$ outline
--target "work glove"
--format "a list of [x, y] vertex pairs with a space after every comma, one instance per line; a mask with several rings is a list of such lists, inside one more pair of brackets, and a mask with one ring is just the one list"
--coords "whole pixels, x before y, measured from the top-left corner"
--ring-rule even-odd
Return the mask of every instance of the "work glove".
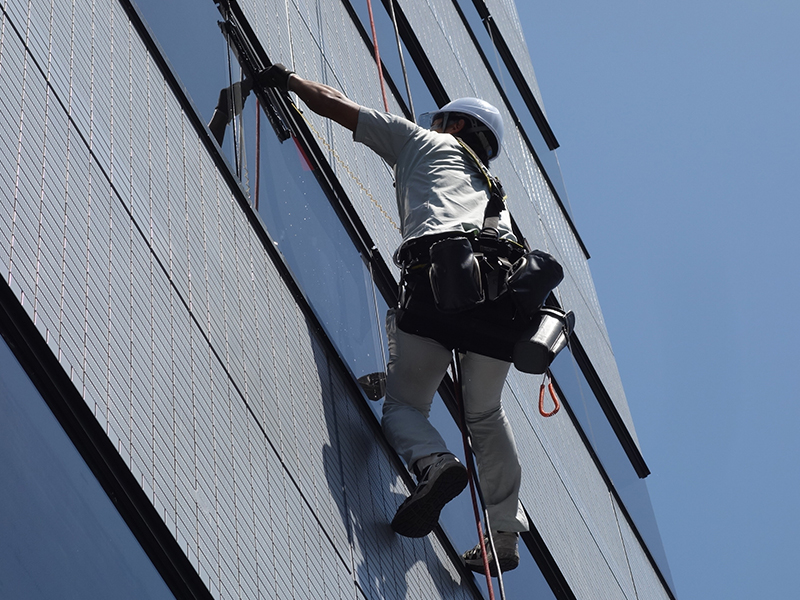
[[288, 91], [288, 84], [289, 76], [295, 72], [286, 68], [283, 64], [276, 63], [260, 72], [258, 76], [259, 85], [260, 84], [266, 87], [276, 88], [284, 91]]

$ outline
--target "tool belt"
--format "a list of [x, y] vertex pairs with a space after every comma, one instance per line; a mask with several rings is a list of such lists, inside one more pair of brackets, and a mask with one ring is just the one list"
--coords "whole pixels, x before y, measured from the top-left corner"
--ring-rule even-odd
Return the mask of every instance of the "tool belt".
[[516, 364], [518, 369], [528, 372], [542, 372], [547, 366], [517, 364], [515, 353], [519, 342], [530, 338], [536, 331], [542, 318], [541, 308], [547, 296], [563, 278], [563, 269], [551, 255], [537, 250], [529, 251], [514, 242], [487, 237], [448, 234], [421, 238], [412, 242], [402, 249], [398, 257], [403, 265], [397, 323], [401, 331], [434, 339], [447, 348], [474, 352]]
[[485, 178], [490, 192], [480, 234], [470, 236], [459, 233], [436, 234], [410, 241], [399, 249], [397, 259], [403, 267], [396, 321], [401, 331], [434, 339], [451, 350], [470, 351], [513, 363], [518, 370], [528, 373], [544, 373], [558, 352], [565, 347], [574, 326], [574, 314], [554, 307], [542, 307], [547, 297], [563, 278], [563, 269], [553, 256], [539, 250], [531, 250], [516, 227], [513, 231], [523, 245], [499, 238], [500, 216], [506, 209], [504, 192], [500, 180], [492, 175], [466, 143], [457, 138], [464, 149], [472, 158]]

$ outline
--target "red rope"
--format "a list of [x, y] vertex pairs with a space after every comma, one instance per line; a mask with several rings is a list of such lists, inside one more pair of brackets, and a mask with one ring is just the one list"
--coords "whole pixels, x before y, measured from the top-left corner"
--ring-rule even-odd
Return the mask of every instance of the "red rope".
[[[555, 415], [560, 409], [560, 403], [551, 380], [552, 378], [549, 369], [548, 369], [540, 387], [539, 396], [539, 412], [544, 417], [549, 417]], [[545, 381], [549, 379], [547, 386], [551, 397], [554, 403], [554, 409], [547, 413], [544, 408]]]
[[380, 57], [372, 8], [371, 0], [367, 0], [367, 4], [371, 28], [375, 56], [381, 88], [382, 95], [385, 111], [389, 113], [389, 110], [382, 69], [382, 65]]

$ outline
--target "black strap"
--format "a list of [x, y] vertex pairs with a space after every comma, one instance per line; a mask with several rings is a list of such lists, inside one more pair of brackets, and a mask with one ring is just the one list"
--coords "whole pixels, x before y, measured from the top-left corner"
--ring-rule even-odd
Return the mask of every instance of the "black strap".
[[505, 194], [498, 178], [495, 177], [491, 189], [491, 194], [484, 213], [484, 219], [480, 236], [482, 238], [486, 238], [499, 239], [499, 223], [502, 212], [507, 209], [505, 202]]
[[[508, 210], [505, 200], [507, 196], [500, 181], [499, 177], [491, 175], [488, 169], [470, 147], [457, 136], [457, 141], [467, 152], [476, 164], [487, 181], [490, 192], [490, 197], [486, 207], [480, 237], [486, 239], [498, 239], [500, 216], [504, 210]], [[511, 218], [512, 230], [520, 245], [528, 250], [530, 246], [508, 211]]]

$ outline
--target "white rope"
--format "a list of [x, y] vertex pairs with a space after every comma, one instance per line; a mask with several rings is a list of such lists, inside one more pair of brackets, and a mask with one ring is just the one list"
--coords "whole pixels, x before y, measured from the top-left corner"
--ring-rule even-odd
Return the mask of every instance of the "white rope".
[[402, 50], [402, 46], [396, 19], [394, 4], [394, 0], [389, 0], [390, 10], [390, 15], [394, 28], [398, 51], [406, 89], [409, 104], [409, 108], [412, 117], [412, 121], [416, 123], [416, 119], [412, 96], [409, 81], [407, 70], [404, 58], [404, 54]]

